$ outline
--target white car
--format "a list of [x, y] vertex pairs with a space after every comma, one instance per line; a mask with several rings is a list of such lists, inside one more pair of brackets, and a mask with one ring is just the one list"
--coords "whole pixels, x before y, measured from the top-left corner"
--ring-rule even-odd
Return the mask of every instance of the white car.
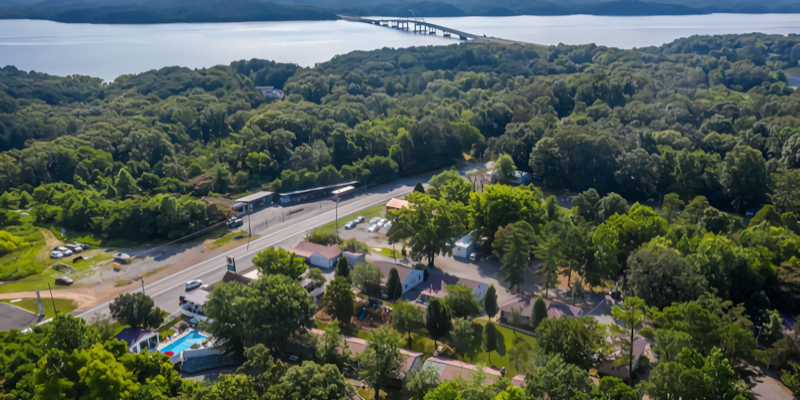
[[200, 280], [193, 280], [186, 283], [186, 291], [188, 291], [193, 290], [202, 286], [204, 281]]
[[370, 225], [374, 225], [377, 222], [381, 220], [381, 217], [374, 217], [369, 220]]
[[61, 253], [64, 257], [72, 255], [73, 253], [71, 250], [65, 247], [58, 247], [53, 251], [57, 251]]
[[368, 232], [373, 233], [379, 230], [380, 228], [380, 226], [376, 225], [372, 225], [368, 228]]
[[388, 221], [389, 223], [388, 219], [384, 219], [386, 218], [380, 220], [380, 222], [381, 225], [385, 225]]
[[74, 254], [82, 252], [83, 250], [82, 246], [78, 244], [67, 244], [66, 247], [70, 249], [73, 253]]
[[51, 250], [50, 256], [51, 258], [56, 259], [63, 258], [64, 256], [65, 255], [61, 252], [57, 250], [53, 250], [52, 252]]
[[361, 223], [365, 221], [365, 217], [364, 216], [360, 216], [356, 218], [356, 221], [359, 223]]
[[343, 227], [347, 230], [353, 229], [355, 226], [355, 225], [352, 221], [350, 222], [349, 222]]
[[391, 228], [392, 224], [391, 222], [387, 222], [383, 227], [386, 231], [388, 234], [389, 229]]

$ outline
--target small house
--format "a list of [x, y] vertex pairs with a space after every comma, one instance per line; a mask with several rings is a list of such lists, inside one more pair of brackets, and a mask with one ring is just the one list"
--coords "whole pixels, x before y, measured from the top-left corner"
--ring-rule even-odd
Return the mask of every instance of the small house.
[[[600, 374], [613, 376], [624, 380], [629, 378], [630, 374], [628, 365], [620, 366], [615, 366], [614, 363], [622, 354], [622, 350], [618, 348], [608, 356], [597, 369], [598, 373]], [[649, 345], [646, 339], [640, 337], [633, 341], [633, 370], [636, 370], [640, 363], [641, 359]]]
[[475, 231], [472, 231], [457, 241], [452, 249], [452, 253], [454, 257], [468, 258], [470, 254], [474, 252], [475, 245], [473, 237]]
[[480, 301], [484, 298], [488, 285], [484, 283], [462, 278], [447, 274], [430, 275], [428, 282], [421, 291], [419, 301], [427, 305], [431, 298], [444, 298], [447, 294], [446, 285], [464, 284], [473, 290], [473, 295], [476, 301]]
[[145, 349], [155, 350], [160, 342], [159, 333], [143, 328], [124, 328], [115, 338], [127, 343], [130, 353], [138, 353]]
[[294, 253], [299, 257], [305, 258], [310, 265], [322, 268], [334, 268], [342, 252], [336, 245], [327, 246], [305, 241], [302, 241], [296, 246], [287, 250]]
[[208, 317], [204, 313], [204, 306], [210, 293], [202, 289], [198, 289], [193, 292], [182, 299], [180, 303], [180, 312], [187, 317], [196, 319], [199, 321], [207, 321]]
[[407, 200], [400, 198], [392, 198], [385, 206], [387, 210], [399, 210], [403, 208], [404, 207], [409, 208], [411, 203]]
[[[534, 304], [537, 298], [518, 293], [509, 296], [507, 299], [498, 305], [500, 312], [500, 320], [504, 322], [511, 322], [514, 309], [520, 312], [521, 323], [525, 325], [529, 324], [533, 312]], [[545, 299], [543, 299], [547, 309], [547, 318], [573, 317], [577, 317], [581, 315], [582, 309], [578, 307]]]
[[[439, 375], [440, 381], [449, 381], [460, 377], [467, 380], [471, 379], [473, 373], [477, 371], [478, 366], [466, 362], [435, 356], [427, 359], [421, 368], [426, 369], [430, 369]], [[492, 384], [496, 380], [502, 377], [502, 372], [496, 368], [484, 367], [483, 370], [487, 375], [487, 380], [483, 383], [487, 385]], [[519, 387], [524, 386], [524, 376], [518, 375], [511, 379], [513, 385]]]
[[396, 268], [399, 277], [402, 284], [403, 294], [421, 284], [424, 279], [424, 271], [412, 268], [407, 266], [396, 264], [389, 262], [377, 261], [372, 263], [381, 269], [383, 275], [382, 284], [385, 286], [388, 280], [391, 268]]

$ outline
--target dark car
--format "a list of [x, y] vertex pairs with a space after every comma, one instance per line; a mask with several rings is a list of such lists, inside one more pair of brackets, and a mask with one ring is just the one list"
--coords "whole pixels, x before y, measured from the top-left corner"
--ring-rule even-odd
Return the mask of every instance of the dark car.
[[235, 228], [243, 226], [243, 220], [241, 219], [237, 219], [239, 220], [232, 221], [229, 225], [230, 228]]
[[70, 285], [74, 282], [73, 281], [72, 279], [65, 276], [54, 279], [56, 280], [55, 281], [55, 284], [60, 285]]
[[611, 298], [614, 300], [620, 300], [622, 297], [622, 293], [619, 291], [615, 290], [610, 293]]

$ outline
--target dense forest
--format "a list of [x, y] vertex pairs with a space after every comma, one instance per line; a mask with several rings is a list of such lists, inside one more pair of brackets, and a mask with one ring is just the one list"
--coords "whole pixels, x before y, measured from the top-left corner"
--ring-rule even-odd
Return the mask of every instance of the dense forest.
[[80, 23], [140, 24], [147, 23], [270, 21], [309, 20], [326, 20], [337, 19], [336, 14], [359, 16], [387, 16], [410, 17], [414, 15], [429, 17], [542, 15], [547, 16], [581, 14], [618, 16], [683, 15], [719, 13], [800, 13], [800, 5], [789, 0], [762, 2], [751, 0], [732, 2], [673, 0], [652, 1], [624, 0], [509, 1], [499, 4], [478, 0], [453, 0], [443, 1], [409, 0], [397, 2], [388, 2], [369, 0], [344, 1], [340, 0], [236, 0], [232, 1], [204, 0], [189, 3], [181, 0], [155, 1], [111, 0], [90, 0], [86, 1], [56, 0], [36, 1], [0, 0], [0, 19], [43, 19], [61, 22]]
[[[356, 179], [371, 184], [476, 158], [494, 159], [500, 182], [477, 191], [453, 170], [433, 176], [430, 190], [411, 193], [412, 209], [390, 213], [389, 241], [406, 243], [411, 259], [434, 264], [434, 256], [452, 251], [452, 238], [475, 229], [484, 253], [493, 252], [502, 262], [503, 282], [519, 289], [534, 253], [545, 297], [565, 279], [574, 299], [586, 285], [612, 287], [617, 280], [626, 296], [609, 329], [590, 317], [539, 319], [533, 348], [512, 350], [526, 375], [526, 389], [512, 388], [508, 377], [487, 385], [482, 377], [441, 382], [420, 372], [406, 378], [405, 390], [415, 399], [638, 399], [643, 392], [653, 399], [751, 399], [763, 367], [782, 370], [783, 383], [800, 394], [800, 325], [780, 316], [800, 312], [800, 222], [800, 92], [788, 86], [785, 71], [796, 70], [800, 53], [800, 37], [752, 34], [685, 38], [663, 46], [628, 51], [592, 45], [556, 46], [465, 44], [349, 53], [309, 69], [257, 59], [199, 70], [175, 67], [120, 77], [109, 83], [85, 76], [55, 77], [5, 66], [0, 73], [0, 203], [2, 252], [12, 251], [25, 243], [16, 233], [26, 224], [52, 225], [108, 237], [144, 240], [176, 238], [224, 217], [224, 211], [203, 201], [204, 195], [233, 196], [264, 189], [282, 192]], [[180, 380], [165, 356], [129, 355], [108, 324], [61, 316], [25, 335], [15, 331], [0, 334], [0, 371], [4, 398], [158, 398], [343, 399], [353, 390], [345, 379], [340, 329], [332, 322], [318, 341], [304, 333], [313, 326], [311, 299], [298, 279], [305, 266], [284, 250], [266, 249], [254, 261], [263, 275], [249, 284], [220, 283], [210, 295], [206, 313], [214, 322], [202, 326], [246, 364], [208, 387]], [[465, 318], [498, 306], [474, 301], [468, 288], [460, 298], [456, 290], [422, 310], [413, 305], [394, 304], [393, 330], [376, 328], [360, 358], [362, 379], [377, 392], [399, 367], [405, 333], [425, 336], [454, 350], [474, 335], [489, 354], [496, 349], [497, 328]], [[588, 374], [604, 356], [606, 338], [631, 355], [635, 334], [648, 338], [660, 360], [646, 380], [633, 387], [607, 376], [595, 384]], [[351, 283], [366, 289], [368, 263], [351, 270], [345, 263], [321, 300], [332, 315], [348, 316], [354, 311]], [[290, 346], [307, 348], [309, 361], [290, 367], [275, 359]], [[532, 173], [538, 185], [509, 186], [501, 183], [518, 168]], [[263, 97], [253, 86], [281, 87], [288, 96], [282, 101]], [[562, 209], [553, 193], [572, 192], [571, 210]]]
[[[787, 86], [783, 69], [795, 66], [800, 55], [800, 37], [754, 35], [693, 37], [657, 47], [626, 51], [594, 45], [554, 46], [469, 44], [349, 53], [310, 69], [255, 59], [199, 70], [175, 67], [120, 77], [110, 83], [84, 76], [56, 77], [6, 66], [0, 73], [0, 215], [4, 226], [17, 225], [22, 215], [14, 210], [28, 208], [35, 223], [53, 223], [68, 229], [130, 239], [177, 238], [224, 216], [198, 199], [211, 193], [225, 195], [265, 189], [284, 192], [356, 179], [368, 184], [390, 180], [403, 172], [428, 170], [463, 158], [509, 154], [517, 167], [532, 171], [547, 188], [620, 193], [627, 201], [662, 203], [662, 194], [675, 193], [685, 202], [702, 195], [717, 209], [742, 213], [772, 202], [779, 213], [797, 212], [800, 135], [800, 93]], [[270, 101], [253, 89], [260, 84], [285, 89], [286, 101]]]

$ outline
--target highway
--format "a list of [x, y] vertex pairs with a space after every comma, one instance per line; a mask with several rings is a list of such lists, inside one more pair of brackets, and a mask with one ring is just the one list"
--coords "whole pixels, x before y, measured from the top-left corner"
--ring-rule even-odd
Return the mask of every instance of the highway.
[[[309, 230], [335, 220], [336, 210], [328, 209], [307, 216], [301, 219], [293, 219], [272, 225], [269, 229], [260, 233], [261, 237], [249, 242], [249, 251], [247, 243], [225, 253], [210, 255], [208, 259], [196, 264], [188, 266], [176, 273], [145, 285], [145, 293], [153, 299], [156, 306], [170, 313], [178, 309], [179, 296], [185, 295], [185, 283], [190, 280], [199, 279], [208, 284], [220, 281], [226, 272], [226, 256], [234, 257], [237, 270], [243, 271], [253, 267], [252, 259], [256, 253], [266, 248], [305, 234]], [[378, 204], [384, 204], [394, 197], [401, 197], [413, 190], [413, 186], [419, 181], [426, 182], [428, 178], [419, 178], [401, 179], [371, 188], [365, 193], [341, 202], [338, 207], [338, 213], [341, 217]], [[108, 315], [110, 301], [75, 315], [89, 320], [95, 315]], [[317, 203], [308, 203], [313, 210]], [[480, 169], [473, 166], [470, 171]], [[141, 288], [131, 292], [141, 292]], [[462, 174], [469, 171], [463, 169]], [[329, 198], [321, 201], [331, 201]]]

